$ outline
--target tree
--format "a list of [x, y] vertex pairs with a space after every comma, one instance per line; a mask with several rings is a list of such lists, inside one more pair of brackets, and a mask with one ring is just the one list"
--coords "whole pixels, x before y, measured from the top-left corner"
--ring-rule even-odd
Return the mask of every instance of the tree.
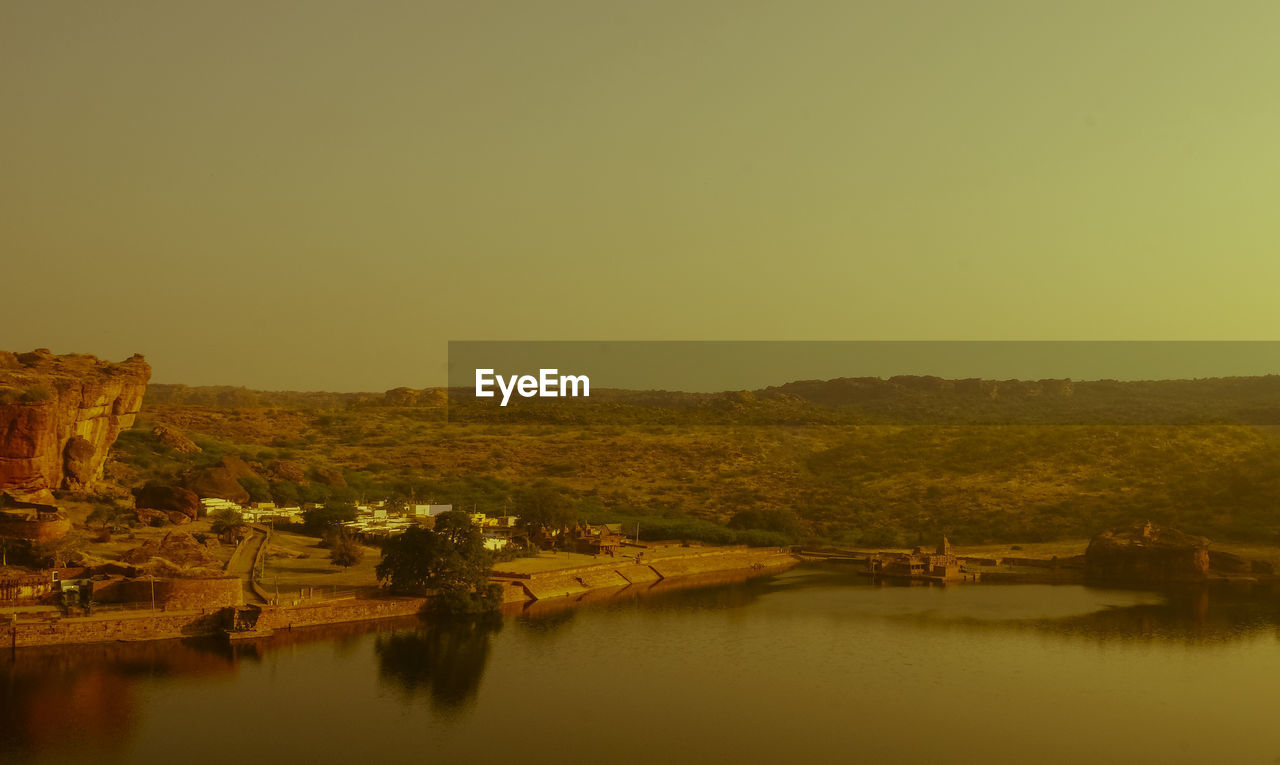
[[276, 504], [282, 506], [291, 506], [298, 505], [300, 501], [300, 496], [298, 486], [290, 481], [279, 481], [271, 483], [270, 488], [271, 495]]
[[364, 550], [357, 540], [350, 533], [344, 529], [335, 536], [331, 542], [330, 559], [332, 564], [346, 568], [360, 563], [363, 558]]
[[803, 530], [799, 518], [792, 512], [786, 510], [770, 509], [757, 509], [753, 508], [739, 511], [731, 518], [727, 524], [729, 528], [741, 530], [757, 530], [780, 533], [792, 539], [798, 538]]
[[60, 568], [65, 566], [73, 559], [78, 558], [80, 554], [77, 548], [77, 540], [70, 536], [67, 536], [59, 539], [36, 542], [31, 545], [31, 554], [34, 561], [40, 567]]
[[118, 532], [128, 524], [130, 519], [136, 520], [136, 511], [113, 504], [100, 504], [86, 517], [86, 524], [92, 527], [96, 525], [99, 529], [111, 532]]
[[547, 529], [560, 529], [576, 521], [576, 512], [567, 497], [551, 485], [540, 485], [524, 490], [517, 495], [515, 505], [516, 513], [521, 524], [530, 530]]
[[304, 511], [303, 515], [305, 527], [312, 532], [323, 533], [326, 528], [335, 527], [345, 522], [355, 521], [357, 514], [355, 506], [347, 502], [330, 500], [324, 506]]
[[210, 531], [220, 537], [228, 537], [236, 530], [244, 525], [242, 514], [238, 511], [229, 508], [215, 511], [209, 515], [210, 521]]
[[272, 500], [272, 495], [268, 483], [262, 478], [255, 476], [246, 476], [238, 479], [239, 484], [247, 491], [250, 496], [250, 500], [254, 502], [267, 502]]
[[477, 613], [496, 610], [500, 603], [500, 586], [490, 584], [488, 580], [492, 565], [492, 555], [485, 549], [483, 534], [465, 512], [453, 511], [436, 516], [434, 528], [414, 527], [387, 542], [376, 570], [378, 578], [396, 591], [433, 594], [433, 607], [451, 613]]

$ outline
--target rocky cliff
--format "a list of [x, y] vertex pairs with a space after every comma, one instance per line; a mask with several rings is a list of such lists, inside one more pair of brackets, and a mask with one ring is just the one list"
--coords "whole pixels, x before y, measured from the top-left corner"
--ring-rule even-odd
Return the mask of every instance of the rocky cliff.
[[1137, 582], [1144, 583], [1195, 582], [1204, 580], [1210, 571], [1210, 540], [1174, 529], [1158, 527], [1148, 522], [1130, 528], [1103, 532], [1092, 539], [1086, 551], [1086, 575], [1092, 581], [1123, 583]]
[[100, 479], [108, 451], [121, 431], [131, 426], [140, 407], [152, 369], [139, 354], [119, 364], [102, 361], [90, 355], [55, 356], [44, 348], [19, 354], [0, 351], [0, 491], [30, 502], [52, 502], [51, 489], [65, 489], [81, 491], [89, 489]]

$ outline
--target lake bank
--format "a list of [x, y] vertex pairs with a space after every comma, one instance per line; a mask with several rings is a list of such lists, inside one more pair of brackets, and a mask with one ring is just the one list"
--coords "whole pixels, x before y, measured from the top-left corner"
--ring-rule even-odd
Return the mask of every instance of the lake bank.
[[[421, 612], [428, 599], [380, 594], [263, 605], [156, 610], [140, 608], [105, 610], [86, 616], [66, 616], [54, 609], [10, 612], [7, 625], [0, 621], [0, 644], [13, 649], [38, 646], [163, 640], [226, 634], [236, 611], [254, 610], [254, 637], [265, 637], [276, 631], [410, 616]], [[759, 574], [785, 570], [799, 561], [779, 548], [689, 548], [674, 546], [647, 548], [638, 564], [634, 557], [620, 556], [603, 563], [592, 560], [587, 566], [575, 558], [561, 562], [553, 557], [520, 559], [494, 573], [493, 580], [503, 586], [506, 606], [559, 600], [566, 604], [579, 602], [582, 595], [609, 596], [629, 587], [638, 593], [664, 582], [663, 590], [675, 581], [698, 582], [701, 578], [737, 572]]]
[[[591, 762], [603, 751], [616, 763], [741, 761], [838, 760], [852, 751], [876, 761], [1019, 763], [1140, 762], [1265, 762], [1273, 756], [1265, 703], [1232, 705], [1231, 714], [1207, 715], [1206, 702], [1262, 698], [1280, 659], [1275, 638], [1280, 603], [1269, 590], [1201, 589], [1165, 593], [1075, 586], [908, 587], [874, 585], [845, 566], [806, 564], [775, 575], [747, 577], [710, 587], [703, 576], [532, 602], [507, 619], [390, 619], [280, 631], [261, 641], [234, 645], [208, 638], [142, 643], [110, 643], [0, 652], [0, 702], [11, 714], [0, 733], [0, 760], [18, 763], [156, 764], [173, 761], [173, 741], [207, 742], [216, 730], [235, 730], [264, 761], [298, 759], [319, 763], [361, 761], [374, 741], [386, 762], [463, 761]], [[530, 746], [526, 730], [555, 730], [568, 719], [574, 746]], [[227, 756], [223, 746], [192, 745], [182, 753], [191, 763], [217, 763]], [[646, 731], [643, 746], [618, 739], [629, 728]]]

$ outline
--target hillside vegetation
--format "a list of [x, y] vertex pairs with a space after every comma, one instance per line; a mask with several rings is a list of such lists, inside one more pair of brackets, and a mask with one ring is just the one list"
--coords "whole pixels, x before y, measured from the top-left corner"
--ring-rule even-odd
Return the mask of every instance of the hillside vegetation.
[[[443, 391], [399, 389], [382, 394], [314, 394], [151, 386], [137, 428], [121, 436], [109, 474], [124, 485], [177, 480], [185, 470], [215, 465], [228, 454], [243, 458], [263, 479], [253, 490], [285, 502], [387, 497], [451, 503], [494, 513], [512, 512], [531, 488], [554, 492], [590, 520], [640, 523], [642, 536], [680, 536], [726, 541], [753, 541], [742, 535], [756, 527], [760, 541], [796, 538], [881, 546], [909, 545], [944, 532], [960, 543], [1040, 541], [1086, 536], [1108, 527], [1147, 519], [1211, 537], [1256, 542], [1280, 541], [1280, 438], [1271, 423], [1280, 421], [1280, 377], [1161, 382], [949, 381], [927, 378], [802, 382], [760, 391], [714, 394], [602, 391], [585, 400], [516, 403], [505, 409], [457, 397], [449, 408]], [[186, 434], [204, 451], [180, 454], [150, 432], [157, 423]]]

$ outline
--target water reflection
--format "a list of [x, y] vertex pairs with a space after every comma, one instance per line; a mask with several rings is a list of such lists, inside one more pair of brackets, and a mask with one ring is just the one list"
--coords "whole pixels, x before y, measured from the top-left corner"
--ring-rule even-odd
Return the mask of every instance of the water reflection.
[[756, 602], [764, 595], [794, 586], [767, 574], [752, 572], [721, 572], [621, 587], [590, 591], [581, 595], [515, 604], [504, 611], [505, 615], [517, 617], [519, 623], [538, 633], [549, 634], [571, 623], [579, 613], [598, 608], [621, 610], [701, 611], [744, 608]]
[[425, 695], [437, 711], [453, 711], [464, 706], [475, 697], [491, 651], [491, 637], [503, 627], [500, 616], [433, 619], [419, 628], [377, 635], [374, 645], [380, 677], [396, 686], [407, 696]]
[[1126, 608], [1110, 608], [1072, 618], [1046, 622], [1035, 626], [1061, 634], [1106, 641], [1138, 639], [1177, 642], [1187, 644], [1219, 644], [1242, 639], [1254, 638], [1275, 632], [1280, 626], [1280, 601], [1273, 587], [1268, 585], [1223, 585], [1169, 590], [1163, 593], [1163, 603], [1137, 605]]
[[847, 573], [816, 566], [783, 578], [771, 586], [773, 591], [804, 590], [802, 609], [818, 608], [837, 618], [859, 619], [876, 618], [905, 622], [919, 628], [979, 631], [1018, 629], [1099, 641], [1146, 640], [1206, 645], [1251, 638], [1280, 631], [1280, 589], [1273, 583], [1222, 583], [1178, 586], [1148, 590], [1116, 589], [1075, 585], [962, 585], [940, 586], [892, 584], [852, 587]]
[[[1028, 739], [1057, 736], [1058, 761], [1071, 762], [1077, 741], [1041, 710], [1062, 708], [1099, 736], [1118, 725], [1118, 710], [1139, 715], [1144, 724], [1191, 730], [1204, 693], [1218, 699], [1267, 698], [1266, 669], [1280, 671], [1280, 653], [1272, 644], [1280, 628], [1280, 598], [1273, 586], [1184, 588], [1164, 591], [1111, 590], [1070, 585], [875, 586], [847, 567], [822, 565], [764, 577], [718, 577], [614, 590], [605, 597], [545, 601], [519, 608], [504, 631], [502, 619], [406, 619], [284, 632], [234, 649], [217, 641], [118, 644], [0, 651], [0, 761], [168, 762], [172, 743], [208, 736], [221, 725], [231, 725], [279, 758], [361, 762], [371, 741], [393, 761], [466, 760], [480, 740], [500, 759], [521, 759], [521, 742], [494, 733], [494, 724], [516, 706], [534, 729], [554, 729], [568, 707], [592, 746], [615, 744], [618, 719], [661, 729], [685, 756], [671, 762], [724, 759], [837, 758], [853, 744], [885, 761], [946, 759], [928, 743], [943, 738], [976, 746], [1025, 729]], [[1221, 721], [1184, 744], [1200, 755], [1244, 735]], [[1161, 761], [1136, 744], [1116, 753], [1115, 761]], [[616, 753], [619, 763], [652, 761], [643, 747]], [[1015, 762], [1018, 742], [988, 761]], [[926, 741], [916, 737], [922, 721], [940, 732]], [[964, 688], [964, 705], [947, 700], [952, 688]], [[853, 725], [856, 742], [834, 734]], [[341, 688], [343, 703], [334, 704], [332, 688]]]
[[0, 721], [0, 754], [88, 747], [107, 752], [118, 749], [129, 737], [136, 719], [136, 689], [139, 679], [183, 676], [210, 677], [235, 673], [235, 663], [217, 643], [199, 639], [140, 643], [115, 643], [6, 651], [0, 654]]

